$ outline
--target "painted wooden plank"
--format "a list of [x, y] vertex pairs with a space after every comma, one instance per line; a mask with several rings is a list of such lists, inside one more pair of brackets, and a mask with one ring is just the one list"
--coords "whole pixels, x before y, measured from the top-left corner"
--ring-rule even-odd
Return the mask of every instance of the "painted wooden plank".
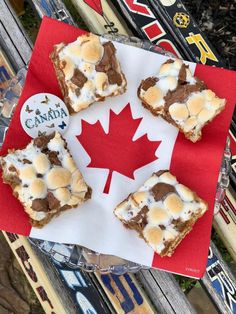
[[221, 255], [213, 242], [212, 241], [210, 246], [207, 266], [205, 275], [200, 282], [206, 290], [217, 307], [221, 314], [228, 314], [236, 314], [236, 281], [234, 276], [231, 271], [227, 265], [224, 261]]
[[89, 0], [85, 1], [81, 0], [72, 0], [72, 2], [76, 8], [78, 12], [91, 32], [98, 34], [111, 33], [117, 33], [125, 35], [131, 34], [123, 19], [119, 14], [115, 7], [110, 1], [104, 0], [99, 1], [95, 0]]
[[36, 10], [40, 17], [47, 16], [72, 25], [76, 25], [76, 24], [73, 19], [73, 18], [63, 2], [64, 1], [58, 0], [29, 0], [32, 5]]
[[225, 197], [221, 205], [220, 211], [216, 214], [215, 213], [214, 218], [213, 225], [227, 249], [230, 254], [234, 260], [235, 262], [236, 260], [236, 239], [235, 241], [236, 235], [236, 200], [235, 196], [236, 196], [235, 192], [231, 186], [227, 189]]
[[134, 275], [130, 273], [131, 274], [120, 275], [122, 276], [111, 274], [101, 274], [97, 272], [93, 276], [97, 277], [98, 282], [114, 307], [116, 313], [121, 314], [140, 314], [138, 313], [147, 314], [152, 314], [156, 313], [156, 309], [151, 305], [151, 303], [143, 289], [141, 288]]
[[178, 314], [189, 313], [196, 313], [195, 309], [191, 305], [182, 291], [174, 278], [171, 274], [161, 271], [150, 269], [152, 270], [142, 270], [135, 275], [137, 279], [141, 284], [144, 288], [149, 297], [159, 312], [163, 314], [167, 314], [174, 313]]
[[[2, 232], [19, 263], [29, 282], [37, 296], [42, 306], [46, 313], [53, 313], [68, 314], [68, 313], [64, 306], [63, 302], [61, 298], [61, 293], [57, 294], [49, 281], [44, 269], [31, 248], [26, 238], [12, 233]], [[64, 300], [68, 305], [67, 309], [73, 309], [73, 304], [69, 307], [70, 301], [68, 300]], [[71, 310], [71, 314], [77, 313], [72, 311]], [[56, 285], [56, 280], [51, 282], [55, 282]], [[61, 292], [64, 290], [60, 290]]]

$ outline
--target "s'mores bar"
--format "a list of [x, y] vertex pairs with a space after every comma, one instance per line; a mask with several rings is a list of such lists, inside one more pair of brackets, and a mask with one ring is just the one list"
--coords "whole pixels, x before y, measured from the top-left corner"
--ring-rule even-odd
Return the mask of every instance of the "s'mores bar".
[[155, 115], [159, 115], [168, 122], [177, 127], [180, 131], [184, 133], [186, 137], [193, 142], [200, 140], [202, 134], [201, 132], [203, 127], [212, 120], [225, 108], [225, 99], [218, 98], [213, 91], [207, 88], [204, 82], [200, 81], [197, 77], [193, 77], [189, 69], [189, 66], [183, 63], [183, 61], [178, 59], [174, 60], [170, 59], [160, 66], [160, 70], [158, 75], [154, 77], [150, 77], [142, 81], [138, 89], [138, 96], [142, 102], [143, 106]]
[[65, 102], [69, 109], [70, 113], [78, 112], [81, 110], [86, 108], [93, 103], [97, 101], [103, 101], [106, 97], [119, 95], [125, 92], [127, 83], [116, 56], [116, 50], [112, 42], [108, 41], [108, 42], [101, 43], [99, 36], [98, 36], [91, 33], [78, 37], [76, 41], [68, 44], [62, 43], [54, 46], [54, 50], [51, 55], [57, 78], [63, 94]]
[[191, 230], [196, 221], [204, 214], [207, 209], [207, 203], [198, 197], [196, 193], [192, 191], [187, 187], [177, 181], [176, 177], [171, 174], [168, 170], [162, 170], [155, 173], [135, 192], [131, 194], [121, 203], [115, 208], [114, 213], [120, 219], [124, 226], [130, 229], [136, 230], [143, 239], [152, 247], [155, 252], [161, 256], [171, 256], [178, 245], [182, 240]]
[[14, 196], [17, 197], [22, 204], [26, 213], [29, 215], [32, 226], [40, 228], [49, 222], [54, 216], [58, 216], [61, 212], [71, 208], [76, 207], [84, 202], [91, 197], [91, 189], [87, 186], [68, 149], [65, 141], [60, 134], [55, 132], [49, 135], [43, 135], [38, 137], [33, 140], [22, 150], [9, 150], [5, 157], [0, 157], [0, 166], [3, 171], [2, 175], [3, 181], [11, 186]]

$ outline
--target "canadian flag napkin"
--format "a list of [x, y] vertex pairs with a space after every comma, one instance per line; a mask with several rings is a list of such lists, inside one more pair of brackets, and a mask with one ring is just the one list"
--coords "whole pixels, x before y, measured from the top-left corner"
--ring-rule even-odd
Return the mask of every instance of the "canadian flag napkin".
[[[0, 182], [0, 228], [7, 231], [33, 237], [57, 242], [79, 244], [101, 253], [112, 254], [145, 265], [198, 278], [204, 275], [208, 251], [217, 181], [228, 130], [236, 98], [236, 73], [227, 70], [189, 63], [192, 73], [202, 79], [218, 96], [227, 100], [226, 109], [208, 125], [204, 128], [202, 140], [194, 144], [188, 140], [173, 127], [160, 118], [156, 118], [143, 108], [137, 97], [137, 89], [142, 79], [156, 74], [166, 57], [119, 43], [114, 43], [117, 49], [117, 55], [128, 82], [127, 92], [121, 96], [110, 98], [104, 102], [95, 104], [70, 118], [70, 125], [64, 136], [68, 142], [70, 150], [87, 182], [93, 189], [92, 199], [78, 208], [67, 211], [41, 229], [32, 228], [28, 222], [28, 218], [18, 200], [14, 198], [10, 187]], [[180, 182], [188, 186], [209, 203], [209, 210], [198, 222], [178, 247], [172, 257], [160, 258], [135, 232], [125, 229], [113, 214], [113, 209], [130, 193], [136, 190], [152, 173], [161, 169], [170, 169]], [[5, 140], [1, 155], [5, 155], [8, 148], [23, 148], [31, 140], [20, 125], [20, 110], [25, 101], [35, 93], [46, 92], [62, 97], [51, 61], [49, 57], [55, 43], [74, 41], [84, 31], [51, 19], [44, 17], [32, 55], [24, 88]]]

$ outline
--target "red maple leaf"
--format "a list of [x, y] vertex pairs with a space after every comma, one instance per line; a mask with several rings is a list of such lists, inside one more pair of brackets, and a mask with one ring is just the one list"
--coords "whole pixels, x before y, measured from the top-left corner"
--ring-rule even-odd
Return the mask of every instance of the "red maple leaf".
[[118, 114], [116, 114], [110, 109], [110, 122], [108, 134], [106, 134], [100, 122], [98, 121], [94, 124], [90, 124], [84, 120], [82, 120], [82, 130], [80, 135], [76, 136], [91, 159], [91, 162], [86, 166], [94, 168], [102, 168], [109, 169], [109, 174], [104, 189], [103, 193], [109, 193], [109, 191], [113, 170], [134, 180], [134, 171], [139, 168], [144, 166], [159, 158], [155, 156], [155, 152], [162, 141], [150, 141], [146, 134], [135, 140], [132, 139], [138, 127], [141, 122], [142, 118], [133, 119], [130, 104], [127, 104], [125, 108]]
[[103, 14], [102, 3], [101, 5], [101, 0], [84, 0], [85, 3], [89, 6], [95, 11], [99, 14], [101, 15]]

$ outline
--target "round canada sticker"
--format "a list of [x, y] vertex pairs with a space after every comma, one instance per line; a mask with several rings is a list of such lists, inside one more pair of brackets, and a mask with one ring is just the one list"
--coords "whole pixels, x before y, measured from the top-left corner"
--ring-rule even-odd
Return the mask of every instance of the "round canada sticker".
[[22, 107], [20, 117], [21, 124], [24, 130], [30, 137], [35, 138], [41, 135], [46, 135], [56, 131], [61, 132], [59, 133], [64, 134], [69, 124], [69, 112], [64, 102], [58, 97], [52, 94], [48, 93], [40, 93], [34, 95], [27, 99], [27, 100]]

